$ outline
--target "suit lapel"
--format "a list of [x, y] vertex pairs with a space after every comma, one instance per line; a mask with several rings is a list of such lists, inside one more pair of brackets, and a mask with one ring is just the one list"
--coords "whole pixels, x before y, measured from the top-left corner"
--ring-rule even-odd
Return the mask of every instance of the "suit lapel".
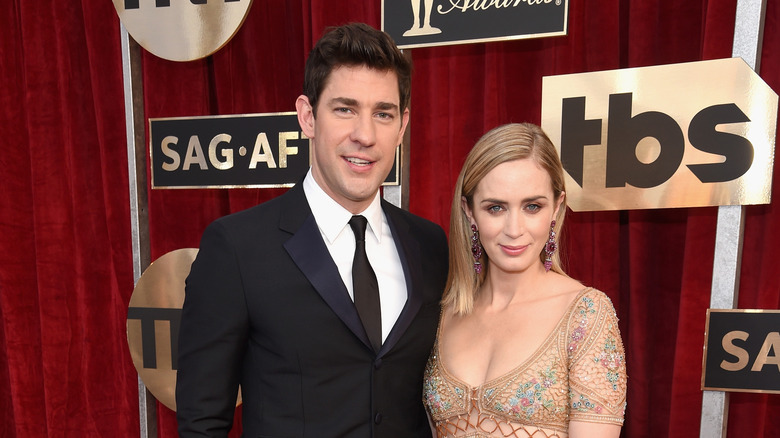
[[383, 200], [383, 210], [388, 220], [404, 272], [407, 290], [407, 302], [379, 352], [380, 357], [392, 349], [411, 324], [418, 312], [422, 304], [422, 278], [420, 252], [418, 241], [410, 232], [408, 222], [393, 208]]
[[322, 238], [321, 234], [307, 202], [301, 183], [292, 188], [284, 199], [282, 211], [280, 215], [280, 229], [291, 234], [290, 239], [285, 242], [284, 247], [295, 263], [317, 292], [333, 311], [355, 335], [370, 349], [370, 343], [352, 300], [333, 260]]

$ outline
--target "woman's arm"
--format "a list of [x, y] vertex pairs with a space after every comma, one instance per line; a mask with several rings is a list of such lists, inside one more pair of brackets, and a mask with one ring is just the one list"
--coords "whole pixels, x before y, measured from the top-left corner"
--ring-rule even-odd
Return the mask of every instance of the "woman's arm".
[[613, 424], [599, 423], [594, 423], [582, 421], [570, 421], [569, 426], [569, 438], [618, 438], [621, 430], [621, 426]]
[[437, 438], [438, 437], [434, 423], [430, 415], [431, 414], [426, 411], [426, 414], [430, 428], [431, 428], [431, 433], [433, 438]]

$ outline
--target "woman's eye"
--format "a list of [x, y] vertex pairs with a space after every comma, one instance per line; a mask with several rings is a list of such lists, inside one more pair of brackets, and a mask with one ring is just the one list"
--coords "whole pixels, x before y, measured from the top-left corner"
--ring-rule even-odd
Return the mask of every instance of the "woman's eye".
[[502, 207], [498, 205], [489, 206], [487, 210], [492, 213], [500, 212], [502, 209]]
[[529, 211], [534, 212], [538, 211], [538, 210], [542, 207], [536, 204], [530, 204], [526, 207]]

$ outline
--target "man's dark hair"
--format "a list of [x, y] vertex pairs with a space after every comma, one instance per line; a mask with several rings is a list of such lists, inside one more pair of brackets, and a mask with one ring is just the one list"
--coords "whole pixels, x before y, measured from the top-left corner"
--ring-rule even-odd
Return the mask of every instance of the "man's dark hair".
[[388, 34], [363, 23], [352, 23], [343, 26], [329, 28], [325, 34], [317, 43], [310, 53], [306, 62], [303, 92], [308, 98], [315, 118], [318, 100], [332, 71], [339, 66], [364, 66], [381, 71], [394, 71], [398, 79], [401, 113], [409, 106], [412, 66], [411, 61], [406, 59]]

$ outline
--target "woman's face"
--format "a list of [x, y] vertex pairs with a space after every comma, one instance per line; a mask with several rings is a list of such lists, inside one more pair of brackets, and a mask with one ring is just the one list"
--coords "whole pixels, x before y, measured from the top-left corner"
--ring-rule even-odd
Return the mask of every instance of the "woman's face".
[[549, 236], [551, 222], [555, 217], [563, 199], [563, 193], [557, 201], [554, 198], [550, 175], [532, 159], [521, 159], [500, 164], [488, 173], [478, 184], [474, 194], [471, 208], [463, 198], [462, 206], [472, 224], [477, 226], [483, 248], [489, 259], [491, 272], [518, 273], [534, 269], [544, 269], [539, 257]]

